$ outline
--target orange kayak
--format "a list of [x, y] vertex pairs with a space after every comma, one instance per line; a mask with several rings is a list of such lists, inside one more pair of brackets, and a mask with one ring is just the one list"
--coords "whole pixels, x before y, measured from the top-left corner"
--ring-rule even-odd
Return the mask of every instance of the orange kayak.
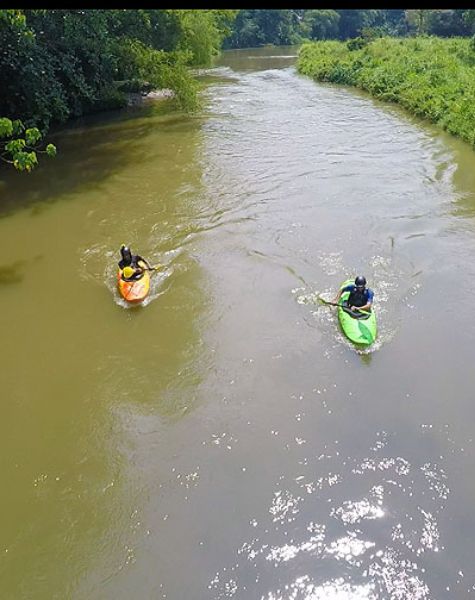
[[[119, 267], [117, 278], [118, 276], [118, 288], [121, 295], [125, 300], [131, 303], [138, 303], [144, 300], [150, 292], [150, 275], [148, 270], [145, 270], [143, 275], [140, 279], [131, 281], [125, 281], [122, 277], [122, 271]], [[139, 265], [144, 267], [146, 266], [139, 261]]]

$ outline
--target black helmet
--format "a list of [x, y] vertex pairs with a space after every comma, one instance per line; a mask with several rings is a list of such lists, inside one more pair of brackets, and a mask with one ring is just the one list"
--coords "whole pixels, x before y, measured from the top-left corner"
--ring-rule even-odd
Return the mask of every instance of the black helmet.
[[121, 255], [123, 260], [129, 265], [132, 261], [132, 254], [130, 249], [128, 246], [122, 245], [120, 249]]
[[366, 284], [366, 280], [364, 276], [357, 276], [355, 279], [355, 286], [360, 287], [364, 287]]

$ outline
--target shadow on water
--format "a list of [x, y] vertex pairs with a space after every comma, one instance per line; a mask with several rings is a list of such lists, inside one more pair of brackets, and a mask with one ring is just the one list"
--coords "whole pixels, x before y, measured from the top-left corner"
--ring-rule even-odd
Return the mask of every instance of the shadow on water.
[[456, 189], [461, 191], [457, 197], [453, 205], [453, 215], [461, 217], [475, 217], [475, 170], [474, 166], [475, 162], [475, 152], [469, 144], [462, 141], [451, 138], [445, 142], [453, 149], [455, 161], [457, 167], [453, 175], [453, 182]]
[[359, 356], [360, 354], [362, 364], [367, 367], [371, 366], [372, 358], [372, 352], [358, 352]]
[[[24, 207], [38, 215], [44, 207], [51, 207], [43, 219], [2, 219], [1, 226], [15, 240], [24, 240], [26, 260], [0, 265], [1, 301], [8, 349], [3, 360], [3, 392], [9, 403], [0, 427], [1, 453], [8, 458], [3, 474], [6, 483], [0, 506], [5, 559], [0, 567], [1, 598], [27, 598], [33, 588], [38, 598], [73, 597], [81, 575], [103, 561], [101, 577], [121, 570], [132, 558], [126, 549], [135, 543], [131, 517], [136, 509], [137, 492], [144, 484], [133, 471], [134, 450], [143, 438], [142, 428], [159, 429], [168, 421], [177, 421], [196, 408], [199, 387], [208, 358], [201, 335], [207, 320], [208, 295], [201, 267], [187, 252], [178, 253], [168, 291], [148, 306], [126, 310], [115, 306], [103, 284], [107, 250], [130, 225], [130, 219], [119, 219], [105, 207], [102, 219], [84, 217], [78, 232], [75, 228], [78, 211], [59, 211], [59, 200], [70, 201], [68, 207], [86, 200], [90, 190], [96, 189], [100, 213], [101, 185], [109, 176], [120, 175], [109, 185], [113, 193], [124, 193], [125, 210], [132, 210], [138, 201], [135, 237], [145, 239], [144, 246], [171, 244], [173, 257], [183, 242], [173, 236], [198, 208], [192, 201], [200, 193], [201, 175], [200, 118], [171, 114], [156, 104], [117, 114], [85, 119], [49, 138], [59, 148], [58, 159], [40, 159], [40, 168], [29, 175], [8, 170], [0, 185], [0, 212], [4, 217]], [[156, 203], [134, 198], [120, 174], [146, 159], [154, 185], [165, 191], [161, 218], [156, 219]], [[162, 131], [174, 142], [173, 172], [161, 158], [171, 151], [159, 136]], [[61, 292], [53, 300], [48, 289], [56, 289], [56, 276], [61, 277]], [[31, 272], [38, 259], [43, 260], [43, 273]], [[56, 235], [58, 211], [65, 235]], [[37, 255], [39, 237], [44, 258]], [[150, 234], [149, 221], [158, 225]]]
[[0, 265], [0, 285], [12, 284], [21, 282], [24, 277], [24, 269], [26, 265], [27, 261], [22, 260], [18, 260], [8, 265]]
[[194, 120], [199, 127], [199, 119], [173, 111], [173, 105], [168, 101], [150, 101], [142, 106], [80, 118], [61, 129], [47, 135], [47, 141], [56, 144], [59, 154], [53, 159], [40, 155], [39, 160], [39, 167], [29, 174], [19, 172], [12, 168], [5, 168], [0, 171], [0, 217], [4, 217], [22, 208], [32, 206], [32, 216], [41, 214], [46, 206], [57, 200], [93, 189], [110, 176], [120, 172], [132, 162], [141, 162], [149, 156], [150, 150], [147, 143], [147, 137], [156, 132], [156, 128], [167, 130], [181, 126], [192, 127]]
[[23, 281], [25, 277], [27, 269], [35, 268], [44, 257], [43, 255], [37, 255], [29, 260], [19, 259], [7, 265], [0, 265], [0, 285], [9, 285], [19, 283]]

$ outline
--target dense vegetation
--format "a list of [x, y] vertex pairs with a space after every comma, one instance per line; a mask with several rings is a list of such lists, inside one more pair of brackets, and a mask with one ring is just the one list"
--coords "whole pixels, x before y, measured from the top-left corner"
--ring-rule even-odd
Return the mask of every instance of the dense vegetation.
[[[61, 9], [0, 9], [0, 159], [28, 172], [37, 165], [37, 152], [55, 155], [53, 144], [43, 145], [44, 136], [52, 126], [91, 112], [125, 106], [129, 93], [145, 94], [153, 89], [167, 88], [172, 90], [178, 108], [190, 112], [199, 106], [198, 86], [190, 67], [206, 66], [221, 48], [249, 47], [267, 44], [293, 44], [311, 40], [351, 40], [348, 46], [338, 44], [311, 48], [307, 46], [302, 50], [298, 68], [317, 78], [359, 85], [378, 95], [398, 102], [468, 139], [469, 127], [463, 119], [469, 113], [468, 94], [457, 91], [457, 85], [467, 85], [470, 90], [471, 58], [468, 41], [456, 40], [454, 44], [459, 50], [444, 50], [450, 46], [437, 46], [438, 57], [433, 65], [421, 66], [434, 49], [425, 47], [428, 42], [400, 44], [395, 40], [371, 41], [386, 36], [434, 35], [447, 37], [471, 35], [475, 24], [475, 11], [458, 9], [431, 10], [377, 9], [244, 9], [240, 10], [190, 9]], [[418, 92], [409, 90], [417, 75]]]
[[[91, 9], [85, 10], [1, 9], [0, 17], [0, 158], [21, 170], [31, 170], [36, 164], [41, 137], [54, 124], [64, 123], [67, 119], [95, 111], [126, 106], [128, 92], [146, 93], [152, 89], [169, 88], [174, 92], [177, 105], [184, 110], [193, 110], [198, 106], [197, 84], [190, 71], [190, 67], [206, 65], [221, 48], [223, 38], [229, 33], [229, 26], [236, 14], [237, 10], [167, 10]], [[54, 154], [54, 147], [50, 145], [44, 149], [49, 154]]]
[[261, 46], [267, 44], [283, 45], [300, 43], [305, 40], [320, 40], [333, 39], [344, 40], [364, 35], [371, 31], [373, 35], [381, 35], [404, 36], [418, 34], [436, 35], [443, 37], [472, 35], [472, 10], [452, 9], [436, 10], [414, 9], [410, 10], [398, 9], [344, 9], [340, 10], [324, 9], [241, 9], [232, 25], [232, 33], [224, 42], [224, 48], [239, 48]]
[[333, 41], [307, 42], [300, 49], [297, 68], [302, 73], [310, 76], [317, 80], [353, 85], [368, 91], [374, 96], [383, 100], [399, 103], [413, 113], [429, 120], [467, 141], [475, 147], [475, 45], [473, 40], [468, 38], [448, 38], [422, 37], [402, 39], [388, 37], [365, 41], [361, 38], [344, 42]]

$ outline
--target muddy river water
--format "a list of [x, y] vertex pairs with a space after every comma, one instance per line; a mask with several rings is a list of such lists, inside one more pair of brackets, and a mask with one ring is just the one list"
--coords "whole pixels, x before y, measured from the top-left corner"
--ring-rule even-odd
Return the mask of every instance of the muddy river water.
[[[474, 596], [475, 482], [474, 407], [475, 153], [464, 143], [354, 89], [316, 83], [297, 74], [295, 47], [225, 52], [205, 75], [204, 111], [189, 118], [172, 113], [163, 101], [77, 122], [53, 137], [60, 153], [31, 175], [6, 172], [0, 187], [0, 299], [2, 358], [0, 597], [10, 600], [157, 600], [424, 600], [465, 599]], [[341, 334], [333, 308], [318, 303], [319, 293], [331, 299], [342, 280], [364, 273], [373, 291], [380, 336], [373, 347], [359, 352]], [[117, 294], [115, 276], [121, 242], [162, 267], [143, 306], [131, 308]]]

